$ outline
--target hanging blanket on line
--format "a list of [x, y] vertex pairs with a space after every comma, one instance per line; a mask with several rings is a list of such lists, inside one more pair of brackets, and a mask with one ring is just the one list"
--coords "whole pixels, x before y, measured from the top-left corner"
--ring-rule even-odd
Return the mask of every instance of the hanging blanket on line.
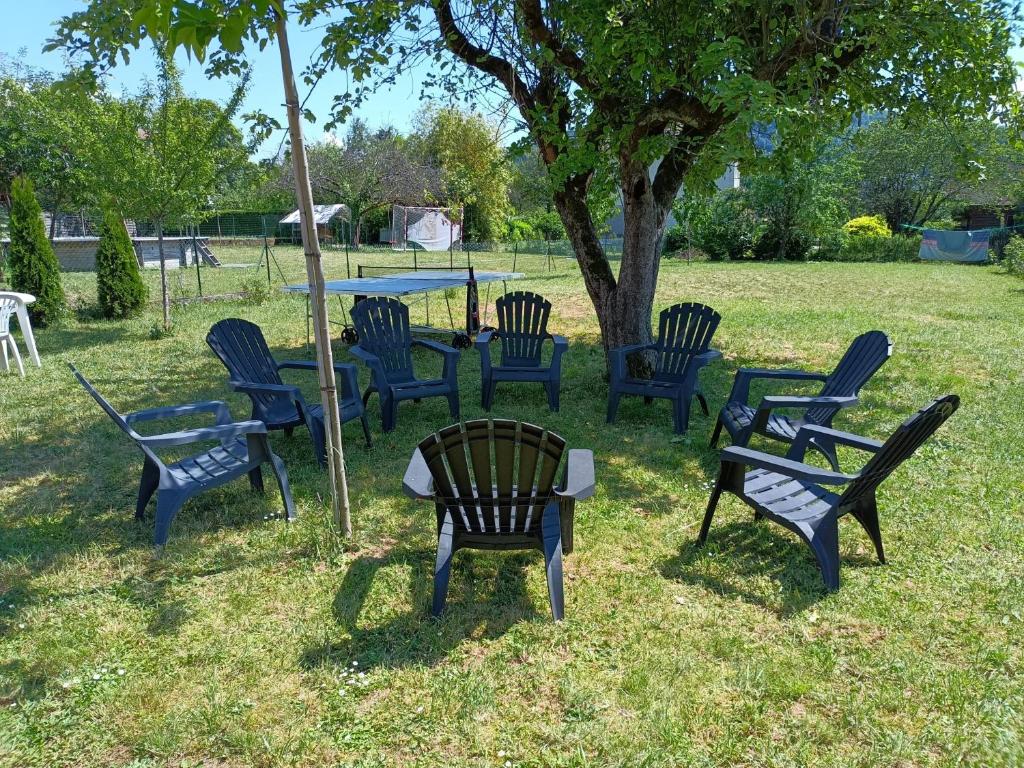
[[988, 251], [990, 230], [962, 231], [953, 231], [924, 229], [918, 257], [924, 260], [931, 260], [978, 263], [988, 261]]

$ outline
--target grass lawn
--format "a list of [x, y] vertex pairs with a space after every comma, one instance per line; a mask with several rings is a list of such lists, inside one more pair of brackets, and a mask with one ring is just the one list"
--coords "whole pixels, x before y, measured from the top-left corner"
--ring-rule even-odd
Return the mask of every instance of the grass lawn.
[[[176, 520], [164, 555], [153, 556], [151, 511], [144, 525], [131, 519], [142, 457], [73, 380], [64, 363], [73, 361], [122, 411], [211, 398], [228, 399], [237, 418], [248, 416], [244, 400], [225, 391], [225, 373], [204, 343], [205, 332], [215, 319], [238, 315], [260, 323], [279, 357], [304, 356], [304, 302], [284, 296], [258, 306], [226, 301], [175, 307], [175, 334], [151, 341], [158, 308], [132, 322], [98, 322], [82, 312], [64, 328], [37, 333], [44, 364], [22, 380], [0, 374], [0, 765], [19, 766], [689, 766], [1008, 766], [1024, 764], [1024, 641], [1023, 327], [1021, 285], [991, 269], [938, 265], [663, 264], [656, 309], [683, 299], [707, 302], [725, 317], [715, 340], [726, 356], [704, 373], [712, 408], [721, 406], [737, 365], [829, 369], [857, 333], [880, 327], [895, 341], [895, 355], [863, 392], [863, 406], [839, 417], [836, 426], [881, 438], [933, 396], [955, 391], [964, 400], [960, 411], [879, 493], [889, 566], [877, 566], [869, 540], [852, 520], [841, 525], [842, 589], [826, 595], [810, 551], [779, 527], [757, 523], [735, 498], [723, 498], [706, 549], [693, 547], [718, 458], [706, 445], [713, 421], [696, 412], [686, 440], [673, 438], [668, 404], [624, 399], [616, 426], [604, 424], [606, 393], [596, 320], [577, 271], [562, 260], [548, 273], [536, 256], [520, 286], [544, 293], [555, 305], [551, 328], [569, 337], [560, 414], [549, 414], [541, 387], [499, 388], [493, 413], [543, 424], [596, 454], [598, 496], [577, 506], [576, 551], [566, 560], [566, 622], [550, 622], [540, 554], [458, 554], [446, 614], [440, 622], [428, 618], [434, 550], [433, 510], [401, 495], [401, 474], [418, 439], [449, 422], [444, 399], [400, 406], [398, 430], [381, 436], [376, 398], [369, 405], [375, 445], [364, 449], [356, 422], [345, 428], [355, 536], [344, 542], [330, 533], [326, 483], [304, 432], [271, 438], [289, 469], [300, 520], [286, 526], [272, 481], [261, 498], [242, 480], [190, 502]], [[464, 418], [480, 417], [478, 356], [469, 350], [459, 365]], [[90, 275], [66, 275], [67, 290], [85, 307], [96, 290]], [[303, 271], [294, 251], [277, 254], [295, 280]], [[209, 270], [209, 286], [237, 281], [231, 270]], [[510, 267], [507, 257], [476, 256], [477, 264]], [[328, 276], [345, 274], [332, 253]], [[313, 376], [301, 380], [315, 400]]]

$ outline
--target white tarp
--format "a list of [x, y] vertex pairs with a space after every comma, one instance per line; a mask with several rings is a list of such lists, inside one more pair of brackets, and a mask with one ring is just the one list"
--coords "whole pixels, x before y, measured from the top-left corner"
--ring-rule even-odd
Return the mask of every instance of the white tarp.
[[439, 210], [422, 210], [418, 211], [419, 217], [414, 221], [411, 210], [407, 227], [406, 241], [426, 251], [441, 251], [448, 250], [453, 244], [461, 241], [461, 225], [452, 222], [444, 212]]
[[[316, 225], [324, 225], [329, 223], [337, 217], [344, 221], [350, 221], [350, 213], [348, 207], [343, 204], [336, 204], [332, 205], [314, 205], [314, 216]], [[300, 223], [300, 211], [297, 209], [280, 220], [279, 224], [292, 224], [296, 225]]]

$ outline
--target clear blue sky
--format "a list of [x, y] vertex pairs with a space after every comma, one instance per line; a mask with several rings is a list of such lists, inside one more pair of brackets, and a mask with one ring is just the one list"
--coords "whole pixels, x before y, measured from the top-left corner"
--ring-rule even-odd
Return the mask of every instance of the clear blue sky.
[[[39, 0], [31, 1], [2, 0], [2, 23], [0, 27], [0, 53], [20, 58], [25, 64], [57, 72], [64, 71], [64, 55], [60, 52], [42, 53], [44, 42], [53, 35], [54, 24], [59, 18], [83, 7], [83, 0]], [[394, 88], [376, 93], [357, 113], [373, 127], [391, 125], [404, 131], [408, 130], [413, 115], [420, 106], [419, 95], [421, 74], [411, 69]], [[262, 53], [254, 48], [248, 55], [253, 74], [243, 112], [260, 109], [284, 122], [283, 94], [278, 49], [269, 45]], [[329, 113], [334, 94], [346, 91], [345, 72], [336, 71], [329, 74], [315, 89], [307, 104], [319, 118], [318, 123], [306, 126], [307, 140], [318, 140], [322, 135], [322, 121]], [[226, 102], [234, 84], [231, 80], [206, 79], [201, 65], [179, 56], [185, 89], [191, 94]], [[128, 65], [119, 66], [108, 81], [108, 87], [114, 92], [133, 92], [142, 79], [154, 77], [156, 70], [152, 52], [144, 47], [135, 54]], [[303, 28], [293, 25], [289, 31], [294, 65], [298, 75], [317, 50], [321, 35], [315, 28]], [[259, 154], [268, 154], [276, 150], [280, 140], [279, 136], [263, 144]], [[305, 97], [308, 87], [299, 81], [300, 97]]]

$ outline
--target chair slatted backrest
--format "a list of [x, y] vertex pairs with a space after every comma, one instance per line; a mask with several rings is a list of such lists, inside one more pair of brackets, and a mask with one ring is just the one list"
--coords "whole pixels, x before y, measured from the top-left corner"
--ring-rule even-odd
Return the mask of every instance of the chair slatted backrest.
[[532, 424], [507, 420], [490, 420], [480, 419], [452, 425], [424, 439], [418, 446], [430, 471], [434, 484], [436, 501], [448, 510], [457, 529], [478, 534], [530, 534], [540, 526], [544, 508], [553, 499], [556, 475], [566, 443], [560, 436]]
[[158, 464], [162, 463], [158, 457], [147, 447], [140, 442], [139, 435], [131, 426], [123, 415], [113, 407], [73, 365], [69, 365], [74, 376], [85, 390], [100, 406], [121, 430], [129, 436], [151, 460]]
[[[864, 333], [854, 340], [823, 386], [819, 395], [837, 397], [856, 396], [864, 385], [889, 358], [892, 353], [892, 344], [885, 333], [876, 330]], [[809, 409], [804, 416], [809, 423], [821, 424], [835, 414], [835, 409]]]
[[379, 358], [388, 377], [412, 378], [412, 336], [408, 307], [397, 299], [385, 297], [368, 297], [358, 302], [350, 312], [359, 340], [359, 347]]
[[502, 364], [508, 366], [539, 366], [541, 362], [542, 347], [547, 335], [547, 325], [552, 305], [540, 295], [526, 291], [516, 291], [505, 295], [496, 300], [496, 309], [499, 335], [502, 346]]
[[[206, 337], [207, 343], [227, 369], [231, 380], [263, 384], [283, 384], [275, 360], [258, 325], [245, 320], [230, 318], [219, 321], [212, 326]], [[268, 393], [253, 392], [251, 396], [259, 408], [266, 410], [281, 397]]]
[[17, 304], [16, 300], [10, 297], [0, 297], [0, 337], [3, 337], [10, 333], [10, 321], [11, 317], [15, 312], [17, 308]]
[[958, 408], [960, 401], [958, 395], [947, 395], [937, 399], [903, 422], [869, 461], [859, 474], [858, 478], [849, 485], [841, 498], [840, 506], [853, 503], [872, 493], [896, 468], [913, 454]]
[[681, 303], [667, 308], [660, 313], [659, 327], [656, 349], [655, 379], [669, 381], [682, 381], [687, 376], [689, 364], [693, 356], [707, 351], [713, 336], [721, 320], [720, 314], [708, 306], [697, 303]]

